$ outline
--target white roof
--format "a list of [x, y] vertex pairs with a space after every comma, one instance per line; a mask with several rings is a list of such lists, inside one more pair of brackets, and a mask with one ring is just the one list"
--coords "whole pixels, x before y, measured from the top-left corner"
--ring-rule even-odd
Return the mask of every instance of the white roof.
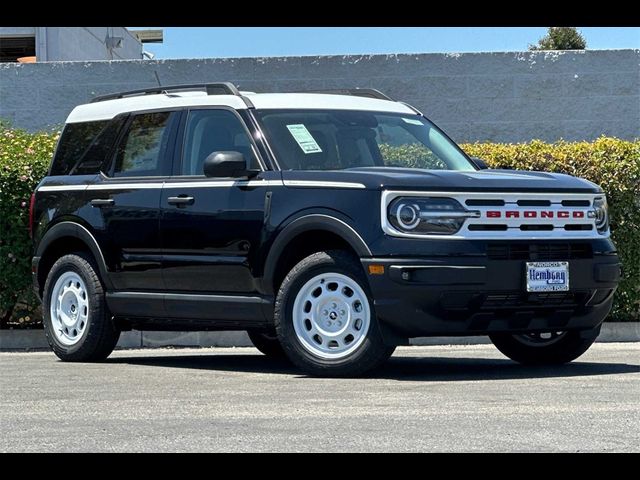
[[[89, 121], [108, 120], [121, 113], [177, 107], [200, 106], [225, 106], [240, 110], [248, 108], [241, 97], [232, 95], [208, 95], [204, 92], [180, 92], [168, 94], [154, 94], [128, 97], [80, 105], [73, 109], [67, 119], [67, 123], [76, 123]], [[392, 101], [363, 97], [344, 95], [308, 93], [260, 93], [242, 92], [252, 102], [257, 109], [327, 109], [373, 111], [407, 114], [415, 113], [412, 109], [401, 103]]]
[[246, 97], [250, 99], [257, 109], [284, 109], [288, 108], [295, 109], [336, 109], [353, 110], [376, 111], [410, 114], [415, 113], [412, 109], [401, 103], [393, 101], [348, 95], [299, 93], [266, 93], [262, 94], [248, 94]]

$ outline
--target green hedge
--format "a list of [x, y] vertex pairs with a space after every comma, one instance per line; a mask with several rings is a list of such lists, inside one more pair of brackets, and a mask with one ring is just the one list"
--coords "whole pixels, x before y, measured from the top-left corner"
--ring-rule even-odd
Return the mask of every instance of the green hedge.
[[[618, 320], [640, 320], [640, 141], [630, 142], [604, 137], [592, 142], [559, 142], [552, 144], [535, 141], [525, 144], [467, 144], [462, 147], [471, 155], [485, 159], [491, 167], [561, 172], [586, 178], [602, 186], [607, 194], [610, 206], [612, 235], [619, 249], [625, 271], [624, 278], [616, 295], [614, 310], [611, 318]], [[10, 323], [29, 323], [39, 318], [37, 308], [38, 304], [31, 292], [30, 263], [32, 253], [28, 232], [28, 209], [31, 192], [46, 173], [59, 132], [29, 133], [0, 124], [0, 325], [5, 327]], [[438, 161], [420, 150], [416, 152], [415, 166], [434, 165]], [[385, 159], [393, 156], [393, 146], [385, 154]]]
[[5, 327], [11, 323], [31, 323], [39, 321], [38, 302], [31, 290], [31, 275], [30, 271], [32, 251], [28, 230], [29, 203], [31, 194], [41, 178], [45, 176], [58, 138], [58, 132], [41, 132], [33, 134], [21, 130], [11, 129], [5, 124], [0, 124], [0, 327]]

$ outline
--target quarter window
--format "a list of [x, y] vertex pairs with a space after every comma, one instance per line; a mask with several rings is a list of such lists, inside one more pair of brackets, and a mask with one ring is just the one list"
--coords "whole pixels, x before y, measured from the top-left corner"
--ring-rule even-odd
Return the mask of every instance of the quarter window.
[[93, 122], [71, 123], [66, 125], [59, 141], [49, 174], [52, 175], [67, 175], [76, 164], [84, 155], [87, 150], [99, 134], [109, 123], [109, 121], [95, 121]]
[[91, 145], [85, 151], [70, 174], [77, 175], [84, 175], [95, 174], [108, 171], [109, 165], [109, 155], [126, 120], [125, 116], [115, 118], [108, 123], [97, 136]]

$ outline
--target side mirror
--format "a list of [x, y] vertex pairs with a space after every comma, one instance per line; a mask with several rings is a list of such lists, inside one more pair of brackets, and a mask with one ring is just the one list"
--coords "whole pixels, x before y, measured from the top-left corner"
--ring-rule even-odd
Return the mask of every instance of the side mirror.
[[207, 177], [242, 177], [248, 175], [247, 163], [242, 153], [235, 151], [216, 151], [207, 156], [203, 165], [204, 175]]
[[480, 169], [488, 169], [489, 167], [485, 161], [483, 159], [475, 157], [472, 157], [472, 160], [476, 166]]

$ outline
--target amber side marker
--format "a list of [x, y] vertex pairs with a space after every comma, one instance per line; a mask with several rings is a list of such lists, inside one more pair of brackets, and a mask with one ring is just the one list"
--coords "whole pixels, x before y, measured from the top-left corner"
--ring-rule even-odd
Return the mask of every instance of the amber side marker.
[[384, 266], [382, 265], [370, 265], [369, 264], [368, 269], [370, 275], [383, 275], [384, 273]]

